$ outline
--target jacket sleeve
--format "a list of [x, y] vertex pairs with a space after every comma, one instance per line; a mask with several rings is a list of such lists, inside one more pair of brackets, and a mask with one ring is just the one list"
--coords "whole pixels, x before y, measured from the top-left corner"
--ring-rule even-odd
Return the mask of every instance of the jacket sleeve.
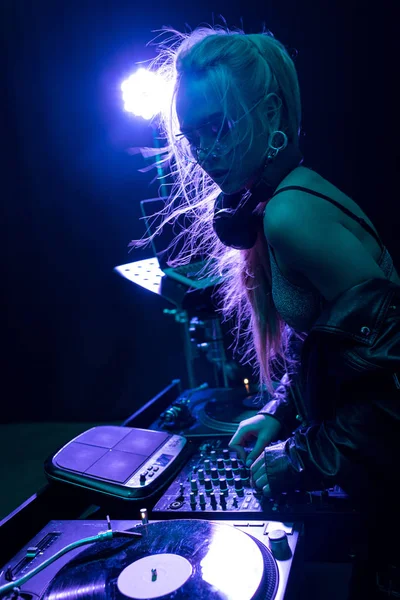
[[[349, 426], [342, 427], [340, 418], [335, 422], [325, 422], [298, 429], [294, 434], [285, 441], [280, 442], [265, 449], [264, 456], [267, 476], [272, 494], [295, 490], [311, 490], [324, 489], [338, 483], [338, 475], [345, 477], [346, 473], [350, 471], [350, 457], [357, 447], [357, 441]], [[357, 421], [354, 414], [353, 419]]]
[[309, 334], [302, 351], [303, 386], [305, 401], [314, 416], [308, 427], [301, 427], [288, 439], [265, 449], [264, 454], [266, 470], [272, 494], [296, 489], [305, 490], [322, 489], [337, 484], [350, 494], [368, 493], [368, 483], [373, 476], [390, 482], [399, 470], [392, 468], [400, 458], [400, 446], [397, 441], [400, 431], [400, 386], [395, 371], [400, 366], [400, 338], [399, 287], [385, 280], [370, 280], [346, 292], [325, 314]]
[[344, 405], [337, 410], [334, 418], [297, 429], [291, 437], [265, 449], [264, 456], [268, 481], [273, 495], [284, 491], [301, 490], [317, 490], [339, 485], [350, 494], [357, 495], [363, 491], [367, 493], [369, 478], [374, 472], [389, 478], [393, 472], [393, 465], [399, 457], [398, 434], [394, 436], [394, 430], [400, 431], [400, 393], [396, 390], [389, 390], [384, 383], [381, 389], [381, 399], [375, 402], [361, 394], [356, 401]]
[[289, 436], [300, 424], [297, 415], [296, 408], [291, 397], [290, 384], [287, 384], [288, 378], [287, 374], [285, 373], [275, 391], [273, 396], [258, 413], [259, 414], [272, 416], [274, 418], [282, 425], [282, 436], [285, 437]]
[[299, 381], [300, 377], [300, 357], [303, 341], [297, 338], [293, 331], [287, 326], [289, 338], [289, 346], [288, 353], [293, 364], [288, 367], [276, 388], [272, 397], [263, 407], [258, 413], [271, 416], [278, 420], [282, 426], [282, 433], [283, 437], [288, 437], [300, 425], [301, 417], [301, 393]]

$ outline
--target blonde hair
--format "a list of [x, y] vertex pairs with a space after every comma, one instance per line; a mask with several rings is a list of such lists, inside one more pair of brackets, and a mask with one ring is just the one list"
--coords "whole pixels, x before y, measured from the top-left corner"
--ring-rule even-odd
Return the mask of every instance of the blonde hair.
[[[263, 231], [261, 218], [256, 245], [249, 250], [238, 250], [224, 246], [215, 234], [212, 226], [214, 203], [221, 190], [197, 163], [188, 161], [185, 146], [176, 142], [179, 126], [176, 110], [176, 96], [183, 76], [206, 76], [220, 99], [224, 118], [232, 120], [239, 118], [245, 123], [245, 138], [250, 146], [256, 133], [265, 135], [266, 141], [275, 130], [283, 131], [291, 143], [298, 145], [301, 117], [300, 91], [295, 66], [284, 46], [269, 32], [245, 35], [243, 31], [217, 27], [200, 27], [187, 35], [168, 28], [162, 31], [169, 36], [158, 44], [159, 51], [151, 66], [166, 80], [174, 83], [172, 98], [166, 110], [159, 115], [159, 131], [166, 141], [165, 156], [158, 160], [159, 167], [168, 165], [173, 181], [165, 209], [156, 216], [162, 220], [158, 228], [184, 214], [188, 217], [187, 227], [177, 233], [176, 242], [183, 237], [183, 248], [173, 265], [188, 263], [193, 253], [201, 252], [215, 259], [215, 275], [223, 275], [224, 279], [216, 294], [223, 320], [234, 319], [235, 352], [239, 352], [242, 363], [253, 363], [254, 371], [258, 373], [262, 387], [273, 393], [272, 377], [275, 360], [288, 372], [288, 363], [293, 364], [289, 350], [289, 342], [294, 332], [282, 320], [274, 305], [271, 289], [271, 272], [268, 247]], [[270, 101], [272, 95], [279, 100], [271, 112]], [[137, 247], [148, 243], [148, 239], [130, 243]], [[263, 211], [266, 202], [258, 208]], [[231, 114], [233, 105], [236, 114]]]

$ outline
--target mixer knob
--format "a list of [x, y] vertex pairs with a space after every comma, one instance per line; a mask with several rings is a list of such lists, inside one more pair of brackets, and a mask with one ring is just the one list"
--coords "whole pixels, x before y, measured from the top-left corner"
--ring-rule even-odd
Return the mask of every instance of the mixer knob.
[[221, 493], [219, 500], [220, 500], [220, 504], [223, 510], [225, 510], [227, 505], [226, 504], [226, 499], [224, 495], [222, 494]]
[[207, 491], [212, 492], [213, 488], [212, 481], [208, 478], [206, 478], [204, 482], [206, 493]]
[[201, 508], [202, 507], [204, 507], [206, 503], [204, 494], [202, 491], [199, 495], [199, 500]]
[[210, 471], [211, 466], [210, 461], [211, 460], [207, 459], [205, 460], [204, 461], [204, 467], [206, 472], [209, 473]]
[[217, 505], [216, 497], [214, 492], [211, 492], [210, 495], [210, 500], [212, 508], [215, 509]]
[[198, 472], [198, 478], [201, 483], [205, 482], [204, 481], [204, 471], [203, 469], [199, 469]]
[[223, 490], [227, 490], [228, 488], [227, 482], [225, 478], [220, 478], [220, 489]]
[[282, 530], [273, 530], [268, 534], [271, 550], [275, 558], [279, 560], [286, 560], [291, 557], [291, 550], [288, 541], [287, 534]]
[[223, 471], [225, 467], [224, 462], [222, 458], [218, 458], [217, 461], [217, 467], [219, 471]]
[[241, 479], [245, 481], [249, 479], [249, 471], [246, 467], [242, 467], [240, 470]]
[[140, 474], [140, 483], [143, 484], [146, 482], [146, 472], [145, 474], [144, 472]]
[[243, 495], [243, 490], [242, 481], [240, 477], [235, 477], [235, 490], [239, 495]]
[[224, 461], [229, 463], [230, 461], [230, 453], [228, 449], [224, 449], [223, 452], [222, 451]]
[[212, 468], [211, 471], [211, 479], [214, 480], [218, 480], [218, 472], [216, 468]]
[[215, 464], [216, 459], [217, 455], [216, 451], [214, 450], [213, 449], [210, 453], [210, 458], [211, 462]]
[[184, 484], [181, 482], [179, 485], [179, 494], [182, 495], [184, 494]]
[[225, 470], [226, 479], [231, 482], [233, 481], [233, 473], [231, 468], [229, 467], [228, 466]]
[[191, 482], [191, 488], [192, 492], [196, 492], [198, 491], [197, 482], [195, 479], [192, 479]]
[[238, 468], [238, 463], [237, 458], [232, 458], [231, 460], [232, 468], [234, 471], [238, 470], [239, 466]]
[[196, 499], [195, 494], [194, 492], [190, 492], [190, 504], [192, 509], [195, 508], [196, 504]]
[[235, 494], [233, 497], [233, 505], [234, 507], [238, 507], [238, 498]]

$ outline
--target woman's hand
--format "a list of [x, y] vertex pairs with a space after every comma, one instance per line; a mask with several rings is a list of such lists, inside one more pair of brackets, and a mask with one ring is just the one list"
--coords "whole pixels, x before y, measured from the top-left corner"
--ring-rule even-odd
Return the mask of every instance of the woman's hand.
[[[250, 466], [260, 455], [269, 444], [277, 438], [281, 428], [281, 423], [271, 416], [259, 414], [245, 420], [240, 423], [238, 429], [230, 441], [229, 445], [232, 450], [236, 451], [238, 456], [245, 462], [246, 466]], [[255, 442], [255, 445], [246, 458], [245, 446], [250, 442]]]
[[251, 482], [253, 487], [262, 492], [265, 497], [271, 497], [271, 492], [270, 487], [268, 483], [268, 476], [267, 476], [265, 463], [264, 456], [264, 452], [259, 457], [253, 464], [251, 468]]

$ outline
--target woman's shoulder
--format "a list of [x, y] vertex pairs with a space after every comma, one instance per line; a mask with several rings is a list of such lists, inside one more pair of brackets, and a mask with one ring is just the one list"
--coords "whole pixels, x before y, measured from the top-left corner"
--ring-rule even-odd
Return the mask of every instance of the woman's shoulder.
[[[285, 197], [284, 188], [291, 187], [298, 187], [305, 188], [303, 192], [299, 189], [298, 193], [304, 195], [306, 193], [310, 200], [313, 198], [307, 191], [320, 193], [337, 201], [352, 201], [350, 197], [349, 197], [337, 187], [317, 172], [307, 167], [300, 166], [289, 173], [280, 183], [275, 190], [274, 199], [276, 194], [283, 197]], [[316, 203], [316, 205], [321, 207], [326, 206], [327, 202], [321, 202], [321, 199], [314, 196]]]
[[[371, 236], [359, 223], [359, 219], [363, 219], [375, 230], [374, 225], [358, 204], [349, 196], [340, 189], [317, 172], [305, 167], [299, 167], [291, 172], [279, 185], [270, 201], [274, 203], [275, 207], [284, 206], [287, 201], [293, 203], [306, 202], [307, 211], [314, 215], [319, 215], [327, 219], [332, 220], [344, 226], [361, 240], [366, 236]], [[285, 190], [284, 188], [294, 186], [304, 188], [303, 190]], [[352, 218], [348, 213], [349, 211], [357, 218]]]
[[[268, 208], [278, 211], [282, 208], [294, 208], [301, 202], [304, 209], [297, 212], [300, 216], [303, 212], [310, 218], [310, 222], [319, 217], [338, 223], [351, 232], [361, 243], [378, 265], [382, 255], [382, 248], [377, 239], [378, 233], [373, 223], [358, 204], [350, 197], [329, 181], [313, 170], [303, 167], [299, 167], [290, 173], [277, 187], [276, 191], [283, 190], [280, 194], [272, 197], [266, 208], [264, 224], [266, 230], [266, 221], [271, 213]], [[289, 190], [285, 192], [284, 187], [295, 186], [307, 188], [310, 192], [298, 190]], [[366, 222], [376, 234], [374, 237], [370, 231], [360, 223], [360, 219]], [[396, 282], [400, 280], [398, 275], [394, 268], [392, 279]], [[284, 260], [280, 256], [281, 267], [285, 269]], [[313, 194], [312, 191], [327, 197], [325, 198]], [[270, 202], [275, 203], [275, 207], [269, 207]], [[299, 218], [299, 227], [302, 220]], [[350, 216], [348, 210], [354, 216]], [[308, 226], [306, 221], [304, 227]]]

